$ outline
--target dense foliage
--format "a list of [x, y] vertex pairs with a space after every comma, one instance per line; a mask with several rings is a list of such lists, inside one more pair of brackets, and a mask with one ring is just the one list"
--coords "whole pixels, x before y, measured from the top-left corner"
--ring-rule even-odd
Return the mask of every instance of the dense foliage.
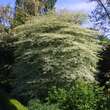
[[[110, 66], [109, 68], [110, 62], [110, 40], [104, 37], [97, 32], [93, 30], [85, 29], [80, 26], [85, 20], [87, 16], [83, 13], [79, 12], [72, 13], [65, 10], [60, 10], [56, 15], [53, 11], [47, 12], [52, 9], [53, 9], [55, 4], [56, 0], [16, 0], [15, 16], [12, 10], [9, 6], [4, 7], [0, 7], [0, 110], [110, 110]], [[102, 5], [98, 4], [99, 8], [94, 11], [97, 19], [98, 15], [106, 14], [104, 10], [106, 11]], [[97, 3], [104, 3], [99, 0], [90, 0], [93, 1], [98, 1]], [[105, 0], [108, 9], [109, 2]], [[102, 10], [102, 13], [96, 13]], [[23, 106], [21, 103], [22, 103], [28, 107]], [[105, 18], [109, 15], [106, 15]], [[106, 22], [104, 18], [104, 22]]]
[[30, 14], [35, 15], [35, 13], [38, 13], [36, 12], [40, 13], [42, 11], [46, 10], [53, 9], [57, 0], [16, 0], [16, 8], [19, 8]]
[[53, 9], [57, 0], [16, 0], [16, 5], [15, 9], [16, 9], [15, 17], [13, 23], [13, 25], [14, 27], [22, 24], [25, 24], [26, 21], [30, 19], [31, 19], [32, 16], [37, 16], [38, 14], [43, 15], [47, 13], [48, 11]]
[[54, 110], [109, 110], [110, 108], [109, 104], [110, 100], [110, 99], [105, 96], [103, 90], [103, 88], [101, 88], [95, 84], [91, 83], [92, 84], [87, 84], [86, 82], [79, 80], [81, 81], [77, 81], [76, 79], [76, 81], [72, 83], [68, 86], [62, 88], [58, 88], [54, 87], [48, 92], [48, 98], [46, 98], [46, 103], [44, 103], [35, 99], [34, 99], [30, 101], [28, 107], [29, 105], [29, 110], [51, 110], [49, 109]]
[[110, 67], [109, 69], [110, 61], [110, 45], [108, 45], [104, 47], [100, 54], [102, 59], [101, 59], [99, 63], [99, 67], [98, 67], [100, 71], [99, 70], [98, 78], [100, 79], [98, 79], [101, 85], [101, 86], [105, 86], [107, 90], [108, 89], [110, 88]]
[[84, 83], [86, 82], [79, 80], [81, 81], [77, 81], [76, 79], [76, 81], [72, 83], [72, 84], [67, 87], [59, 88], [55, 88], [49, 92], [49, 94], [48, 99], [49, 103], [58, 104], [61, 109], [62, 110], [106, 110], [107, 108], [107, 110], [110, 108], [106, 105], [110, 103], [107, 103], [107, 96], [106, 98], [103, 92], [103, 88], [98, 88], [100, 87], [92, 83], [90, 84]]
[[47, 16], [35, 18], [31, 23], [26, 23], [28, 24], [20, 26], [16, 28], [15, 29], [16, 32], [14, 36], [18, 38], [18, 42], [16, 42], [17, 47], [16, 50], [15, 54], [16, 56], [16, 60], [13, 66], [13, 73], [16, 78], [14, 86], [14, 90], [13, 93], [24, 99], [29, 99], [35, 97], [39, 97], [44, 98], [47, 94], [48, 89], [52, 87], [53, 86], [61, 87], [67, 84], [76, 79], [81, 79], [86, 80], [90, 82], [94, 82], [95, 80], [94, 75], [95, 77], [96, 68], [96, 64], [98, 61], [97, 52], [100, 48], [96, 40], [97, 33], [94, 31], [89, 30], [85, 29], [82, 29], [72, 21], [68, 20], [65, 16], [65, 18], [60, 16], [54, 15], [47, 15]]
[[14, 62], [14, 51], [15, 49], [13, 43], [15, 40], [13, 37], [13, 34], [10, 32], [7, 33], [5, 30], [2, 30], [1, 34], [0, 32], [0, 90], [4, 90], [8, 92], [12, 91], [10, 90], [11, 88], [11, 84], [13, 81], [12, 79], [15, 77], [11, 75], [12, 65]]

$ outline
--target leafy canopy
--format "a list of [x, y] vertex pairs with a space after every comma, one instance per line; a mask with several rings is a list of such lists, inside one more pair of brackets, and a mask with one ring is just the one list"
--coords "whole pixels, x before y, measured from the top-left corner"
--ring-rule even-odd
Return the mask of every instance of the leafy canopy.
[[[19, 40], [15, 43], [17, 48], [16, 49], [15, 56], [16, 54], [16, 60], [13, 66], [13, 68], [12, 72], [16, 77], [16, 82], [14, 85], [14, 93], [18, 95], [19, 93], [19, 97], [24, 97], [27, 99], [29, 98], [42, 96], [42, 98], [46, 96], [47, 94], [48, 89], [52, 87], [53, 86], [63, 86], [78, 78], [79, 79], [81, 79], [93, 82], [95, 81], [94, 74], [96, 71], [96, 65], [98, 61], [98, 59], [97, 52], [100, 48], [97, 41], [96, 40], [96, 36], [99, 34], [94, 31], [89, 30], [80, 28], [80, 26], [78, 26], [74, 20], [70, 20], [69, 21], [67, 17], [62, 17], [59, 15], [48, 14], [50, 15], [40, 16], [36, 18], [33, 18], [33, 20], [28, 22], [25, 25], [19, 26], [13, 30], [17, 31], [15, 33], [15, 38], [16, 36]], [[75, 13], [73, 17], [74, 19], [75, 15]]]

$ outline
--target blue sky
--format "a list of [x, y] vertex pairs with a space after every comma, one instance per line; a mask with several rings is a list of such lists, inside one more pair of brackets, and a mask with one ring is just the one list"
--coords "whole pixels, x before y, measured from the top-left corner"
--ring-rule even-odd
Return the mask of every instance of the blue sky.
[[[55, 7], [56, 7], [57, 10], [62, 9], [66, 9], [76, 11], [76, 10], [81, 11], [90, 12], [93, 8], [95, 5], [96, 4], [87, 2], [89, 0], [58, 0]], [[12, 6], [14, 6], [15, 2], [15, 0], [0, 0], [0, 5], [4, 5], [9, 4]]]
[[58, 0], [58, 2], [56, 4], [56, 9], [59, 9], [57, 10], [62, 9], [66, 9], [74, 11], [80, 11], [89, 12], [94, 8], [95, 4], [94, 2], [90, 3], [91, 2], [87, 2], [90, 0]]
[[11, 4], [9, 5], [14, 6], [15, 2], [15, 0], [0, 0], [0, 5], [4, 5]]

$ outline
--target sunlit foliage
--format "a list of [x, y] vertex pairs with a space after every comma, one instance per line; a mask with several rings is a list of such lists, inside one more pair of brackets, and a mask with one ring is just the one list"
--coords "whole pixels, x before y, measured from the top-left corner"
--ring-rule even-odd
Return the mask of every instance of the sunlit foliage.
[[94, 82], [95, 80], [96, 64], [98, 60], [97, 53], [100, 47], [99, 46], [96, 40], [96, 36], [99, 35], [94, 31], [89, 30], [85, 29], [81, 29], [80, 26], [76, 25], [74, 21], [70, 20], [69, 21], [66, 17], [62, 17], [57, 15], [51, 15], [41, 16], [35, 18], [34, 17], [32, 21], [27, 22], [27, 24], [15, 28], [16, 32], [15, 31], [15, 36], [19, 39], [16, 43], [17, 48], [15, 53], [16, 57], [16, 61], [14, 65], [13, 66], [13, 73], [16, 77], [16, 82], [14, 86], [14, 91], [12, 92], [18, 95], [19, 93], [19, 97], [29, 99], [33, 97], [37, 97], [41, 96], [42, 98], [46, 96], [47, 92], [48, 89], [52, 86], [63, 86], [76, 79], [80, 79], [86, 80], [90, 82]]

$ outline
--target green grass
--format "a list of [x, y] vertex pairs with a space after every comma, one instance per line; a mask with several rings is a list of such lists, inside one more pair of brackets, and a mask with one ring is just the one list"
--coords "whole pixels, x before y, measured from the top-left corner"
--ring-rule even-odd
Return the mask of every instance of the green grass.
[[27, 108], [18, 101], [15, 99], [10, 99], [9, 102], [16, 107], [16, 110], [29, 110]]
[[3, 95], [1, 92], [0, 97], [0, 110], [29, 110], [27, 108], [18, 101], [16, 99], [12, 99], [8, 98], [6, 94], [3, 93]]

